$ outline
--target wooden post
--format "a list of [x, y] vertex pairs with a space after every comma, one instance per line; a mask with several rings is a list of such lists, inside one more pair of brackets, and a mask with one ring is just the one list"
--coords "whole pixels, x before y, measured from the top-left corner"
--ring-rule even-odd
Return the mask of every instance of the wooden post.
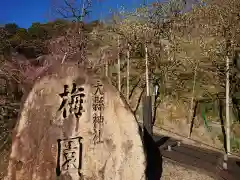
[[152, 122], [152, 105], [151, 96], [147, 96], [143, 98], [143, 135], [144, 137], [146, 133], [147, 133], [151, 135], [153, 135]]
[[143, 123], [144, 127], [143, 131], [143, 135], [147, 133], [151, 135], [153, 134], [152, 129], [152, 101], [149, 90], [149, 82], [148, 65], [148, 51], [147, 44], [145, 44], [145, 67], [146, 85], [146, 97], [143, 98]]

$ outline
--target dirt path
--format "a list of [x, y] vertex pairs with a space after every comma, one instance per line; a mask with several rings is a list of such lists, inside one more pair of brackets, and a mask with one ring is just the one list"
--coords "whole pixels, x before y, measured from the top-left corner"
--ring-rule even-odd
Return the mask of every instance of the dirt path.
[[[179, 144], [176, 142], [179, 142], [175, 139], [164, 136], [158, 135], [154, 135], [154, 139], [158, 146], [163, 157], [183, 166], [187, 168], [187, 169], [191, 169], [196, 170], [202, 174], [209, 175], [212, 177], [221, 179], [232, 180], [238, 180], [240, 176], [240, 159], [234, 158], [230, 156], [227, 162], [228, 169], [226, 170], [223, 169], [223, 153], [202, 148], [183, 143]], [[171, 149], [168, 147], [171, 146]], [[165, 168], [164, 166], [163, 164], [163, 168]]]
[[163, 162], [163, 171], [162, 175], [161, 180], [215, 180], [215, 178], [209, 176], [204, 173], [181, 166], [178, 164], [172, 162], [168, 160], [164, 159]]

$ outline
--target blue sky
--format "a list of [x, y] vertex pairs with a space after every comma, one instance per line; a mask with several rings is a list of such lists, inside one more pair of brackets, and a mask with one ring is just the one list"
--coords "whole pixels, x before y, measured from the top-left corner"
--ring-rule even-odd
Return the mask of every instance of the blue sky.
[[[27, 28], [31, 26], [32, 22], [40, 22], [42, 23], [50, 21], [54, 18], [51, 14], [52, 0], [0, 0], [1, 1], [0, 12], [0, 25], [2, 25], [8, 23], [13, 23], [13, 22], [19, 25], [20, 27]], [[101, 0], [101, 3], [97, 2], [97, 0], [94, 0], [93, 6], [92, 9], [91, 19], [98, 19], [102, 11], [103, 16], [107, 16], [109, 14], [109, 10], [112, 9], [116, 10], [117, 8], [118, 7], [123, 6], [127, 8], [127, 9], [131, 9], [138, 6], [144, 2], [144, 0]], [[146, 0], [149, 2], [153, 2], [156, 0]]]

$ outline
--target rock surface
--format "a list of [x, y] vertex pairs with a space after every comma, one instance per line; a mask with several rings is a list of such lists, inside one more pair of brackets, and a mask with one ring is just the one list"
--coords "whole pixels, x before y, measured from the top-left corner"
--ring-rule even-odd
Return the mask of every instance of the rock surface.
[[124, 101], [120, 96], [115, 88], [106, 80], [102, 80], [70, 63], [66, 63], [48, 70], [46, 74], [39, 78], [24, 101], [19, 119], [14, 131], [12, 147], [8, 169], [8, 174], [4, 180], [56, 180], [56, 178], [64, 180], [77, 180], [81, 179], [88, 180], [141, 180], [145, 179], [145, 169], [146, 165], [143, 147], [136, 119]]

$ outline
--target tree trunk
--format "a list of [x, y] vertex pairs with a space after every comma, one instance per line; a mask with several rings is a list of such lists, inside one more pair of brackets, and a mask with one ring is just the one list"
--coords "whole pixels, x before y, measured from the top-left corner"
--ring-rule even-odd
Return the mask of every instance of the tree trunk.
[[129, 81], [130, 76], [129, 78], [130, 74], [130, 44], [128, 44], [127, 60], [127, 96], [126, 94], [127, 98], [127, 102], [129, 103], [129, 83], [130, 79]]
[[105, 59], [105, 53], [103, 53], [103, 60], [105, 63], [105, 76], [108, 77], [108, 73], [109, 75], [108, 70], [109, 70], [108, 61], [109, 60]]
[[146, 71], [145, 69], [146, 75], [146, 91], [148, 97], [150, 95], [149, 90], [149, 80], [148, 65], [148, 49], [146, 44], [145, 46], [145, 65]]
[[227, 137], [227, 153], [230, 154], [231, 152], [231, 146], [230, 142], [231, 138], [230, 129], [230, 109], [229, 105], [230, 105], [229, 99], [230, 101], [229, 94], [229, 58], [227, 55], [226, 60], [226, 125], [227, 135], [226, 133]]
[[120, 93], [121, 91], [121, 69], [120, 54], [120, 39], [118, 35], [118, 89]]
[[85, 4], [85, 0], [83, 0], [82, 9], [80, 20], [82, 23], [83, 21], [84, 15], [85, 11], [84, 13]]
[[108, 62], [105, 62], [105, 76], [108, 77]]
[[198, 64], [196, 64], [194, 72], [194, 78], [193, 82], [194, 80], [193, 85], [192, 94], [191, 103], [189, 115], [189, 121], [187, 122], [190, 122], [191, 116], [193, 112], [193, 108], [194, 98], [195, 91], [196, 81], [197, 72]]

